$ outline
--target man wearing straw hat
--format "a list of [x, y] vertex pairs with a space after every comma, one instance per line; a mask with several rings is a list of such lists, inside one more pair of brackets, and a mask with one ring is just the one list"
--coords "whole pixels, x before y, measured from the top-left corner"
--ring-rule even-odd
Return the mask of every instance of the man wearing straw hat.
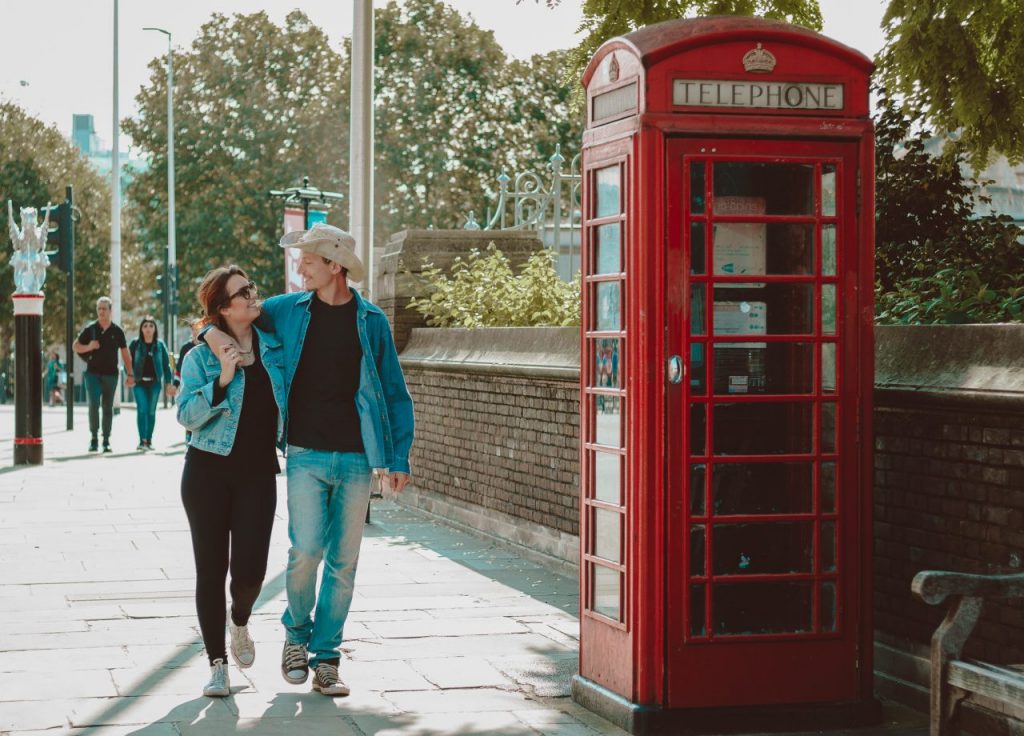
[[[286, 576], [288, 605], [282, 619], [286, 638], [282, 656], [282, 674], [287, 682], [301, 685], [314, 670], [313, 689], [328, 696], [348, 695], [349, 689], [338, 674], [343, 628], [351, 605], [355, 575], [373, 472], [399, 493], [409, 480], [409, 457], [414, 427], [413, 406], [398, 359], [389, 324], [383, 312], [349, 287], [348, 278], [361, 283], [366, 270], [355, 252], [355, 240], [347, 231], [319, 222], [309, 230], [288, 232], [279, 245], [303, 250], [298, 268], [306, 291], [269, 297], [262, 306], [265, 326], [273, 329], [283, 344], [288, 411], [286, 427], [290, 551]], [[215, 330], [204, 335], [215, 349], [227, 337]], [[325, 566], [320, 590], [316, 590], [317, 572], [322, 560]], [[253, 647], [247, 633], [242, 647]]]

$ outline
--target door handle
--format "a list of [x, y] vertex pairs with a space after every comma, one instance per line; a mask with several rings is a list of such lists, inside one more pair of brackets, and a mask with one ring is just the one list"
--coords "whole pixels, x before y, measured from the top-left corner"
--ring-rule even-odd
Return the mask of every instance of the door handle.
[[667, 377], [670, 384], [680, 384], [685, 374], [685, 368], [680, 355], [673, 355], [668, 359], [667, 373]]

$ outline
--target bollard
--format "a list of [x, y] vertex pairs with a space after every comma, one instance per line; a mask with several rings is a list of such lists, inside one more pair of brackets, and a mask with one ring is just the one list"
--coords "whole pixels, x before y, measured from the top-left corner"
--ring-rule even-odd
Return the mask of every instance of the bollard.
[[13, 294], [15, 321], [15, 359], [16, 363], [15, 410], [14, 465], [41, 465], [43, 460], [42, 413], [42, 392], [41, 331], [44, 298], [42, 294]]

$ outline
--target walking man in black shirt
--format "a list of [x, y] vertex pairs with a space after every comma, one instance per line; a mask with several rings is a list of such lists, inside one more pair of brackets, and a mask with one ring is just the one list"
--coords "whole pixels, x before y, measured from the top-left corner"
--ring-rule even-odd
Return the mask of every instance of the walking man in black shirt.
[[73, 344], [73, 351], [81, 356], [87, 363], [84, 380], [89, 406], [89, 421], [91, 437], [89, 452], [98, 451], [97, 435], [100, 425], [100, 408], [102, 403], [102, 420], [103, 452], [111, 452], [109, 441], [112, 424], [113, 401], [118, 379], [118, 349], [127, 371], [126, 387], [134, 387], [131, 356], [128, 351], [125, 335], [121, 327], [111, 321], [112, 301], [108, 296], [101, 296], [96, 303], [97, 319], [86, 326]]

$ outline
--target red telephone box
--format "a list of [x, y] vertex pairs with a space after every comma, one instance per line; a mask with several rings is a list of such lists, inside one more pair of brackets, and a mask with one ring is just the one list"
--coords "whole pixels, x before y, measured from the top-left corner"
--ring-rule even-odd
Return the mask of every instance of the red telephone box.
[[738, 721], [760, 729], [873, 720], [879, 714], [872, 688], [871, 546], [873, 341], [873, 133], [868, 104], [870, 59], [820, 34], [788, 24], [743, 16], [667, 21], [606, 42], [586, 69], [587, 119], [583, 153], [583, 247], [581, 575], [580, 673], [574, 683], [574, 698], [633, 732], [723, 727]]

